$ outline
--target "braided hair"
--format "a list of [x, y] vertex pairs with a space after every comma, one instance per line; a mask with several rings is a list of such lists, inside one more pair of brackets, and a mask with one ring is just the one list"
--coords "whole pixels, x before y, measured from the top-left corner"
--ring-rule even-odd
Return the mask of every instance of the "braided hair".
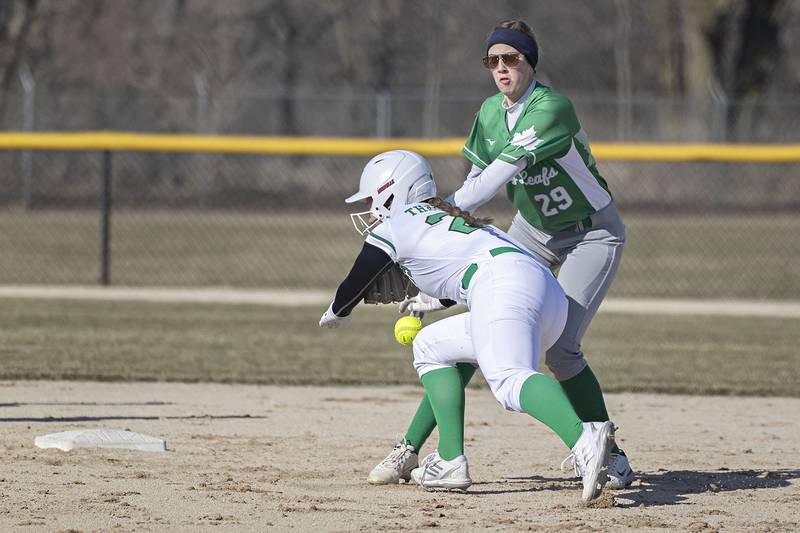
[[489, 218], [478, 218], [466, 211], [454, 206], [440, 197], [434, 197], [425, 201], [434, 207], [446, 212], [453, 217], [462, 217], [468, 226], [479, 228], [491, 223], [493, 219]]

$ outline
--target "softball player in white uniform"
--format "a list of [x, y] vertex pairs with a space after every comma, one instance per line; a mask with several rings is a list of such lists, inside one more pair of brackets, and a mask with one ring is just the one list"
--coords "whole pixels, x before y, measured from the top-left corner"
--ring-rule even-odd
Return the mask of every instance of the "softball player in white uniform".
[[464, 391], [456, 363], [469, 363], [479, 365], [496, 399], [505, 409], [528, 413], [553, 429], [570, 448], [583, 474], [583, 500], [596, 499], [607, 480], [607, 467], [613, 442], [614, 427], [611, 422], [581, 422], [557, 382], [538, 372], [539, 356], [559, 338], [566, 322], [567, 298], [548, 268], [510, 237], [494, 227], [481, 225], [468, 213], [455, 211], [435, 196], [435, 186], [427, 160], [412, 152], [392, 151], [378, 155], [368, 163], [362, 175], [359, 191], [346, 201], [369, 200], [371, 210], [353, 215], [355, 224], [368, 236], [352, 270], [338, 289], [335, 300], [321, 318], [320, 325], [331, 327], [346, 321], [367, 286], [390, 262], [396, 262], [421, 291], [433, 298], [467, 305], [470, 311], [444, 319], [421, 330], [413, 344], [414, 364], [433, 408], [440, 434], [439, 448], [423, 460], [410, 477], [425, 487], [466, 489], [471, 483], [467, 461], [463, 451]]

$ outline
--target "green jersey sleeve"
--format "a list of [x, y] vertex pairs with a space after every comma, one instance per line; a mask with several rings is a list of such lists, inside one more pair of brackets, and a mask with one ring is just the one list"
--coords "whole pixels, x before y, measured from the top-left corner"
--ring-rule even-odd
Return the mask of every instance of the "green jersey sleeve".
[[508, 143], [497, 157], [509, 163], [513, 163], [524, 157], [528, 158], [529, 165], [533, 165], [540, 161], [556, 156], [562, 155], [568, 151], [572, 143], [572, 139], [579, 129], [578, 122], [571, 104], [566, 98], [553, 98], [534, 106], [529, 107], [527, 111], [519, 120], [514, 129], [514, 133]]
[[480, 111], [476, 116], [465, 144], [462, 150], [462, 154], [474, 164], [482, 169], [486, 168], [492, 160], [489, 153], [484, 148], [485, 144], [480, 141], [485, 137], [480, 119]]

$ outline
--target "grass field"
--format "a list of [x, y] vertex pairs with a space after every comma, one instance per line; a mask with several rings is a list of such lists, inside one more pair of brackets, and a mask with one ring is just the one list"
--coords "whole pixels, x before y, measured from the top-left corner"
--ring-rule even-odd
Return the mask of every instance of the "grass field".
[[[112, 284], [141, 286], [205, 286], [334, 288], [346, 273], [361, 243], [343, 207], [341, 213], [269, 213], [186, 210], [116, 210], [112, 220]], [[800, 299], [800, 217], [789, 214], [767, 215], [654, 215], [624, 214], [628, 236], [623, 263], [611, 294], [617, 296]], [[0, 211], [0, 284], [97, 284], [99, 277], [99, 213], [91, 210], [4, 210]], [[509, 214], [498, 214], [497, 223], [502, 227], [508, 224]]]
[[[240, 305], [26, 300], [2, 299], [0, 303], [0, 379], [160, 380], [300, 384], [390, 384], [418, 382], [411, 366], [411, 351], [394, 342], [391, 330], [397, 316], [392, 306], [357, 308], [350, 328], [337, 330], [320, 330], [316, 324], [323, 309]], [[599, 314], [583, 344], [589, 360], [607, 391], [641, 391], [675, 393], [800, 396], [800, 364], [796, 356], [800, 333], [796, 320], [781, 319]]]

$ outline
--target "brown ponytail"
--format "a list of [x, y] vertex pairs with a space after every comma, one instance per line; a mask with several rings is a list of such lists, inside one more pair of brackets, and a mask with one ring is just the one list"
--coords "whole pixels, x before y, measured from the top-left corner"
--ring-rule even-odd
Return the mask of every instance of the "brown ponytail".
[[466, 211], [454, 206], [448, 202], [439, 197], [435, 197], [425, 201], [434, 207], [446, 212], [450, 215], [456, 217], [462, 217], [468, 226], [479, 228], [491, 223], [493, 219], [489, 218], [478, 218]]

